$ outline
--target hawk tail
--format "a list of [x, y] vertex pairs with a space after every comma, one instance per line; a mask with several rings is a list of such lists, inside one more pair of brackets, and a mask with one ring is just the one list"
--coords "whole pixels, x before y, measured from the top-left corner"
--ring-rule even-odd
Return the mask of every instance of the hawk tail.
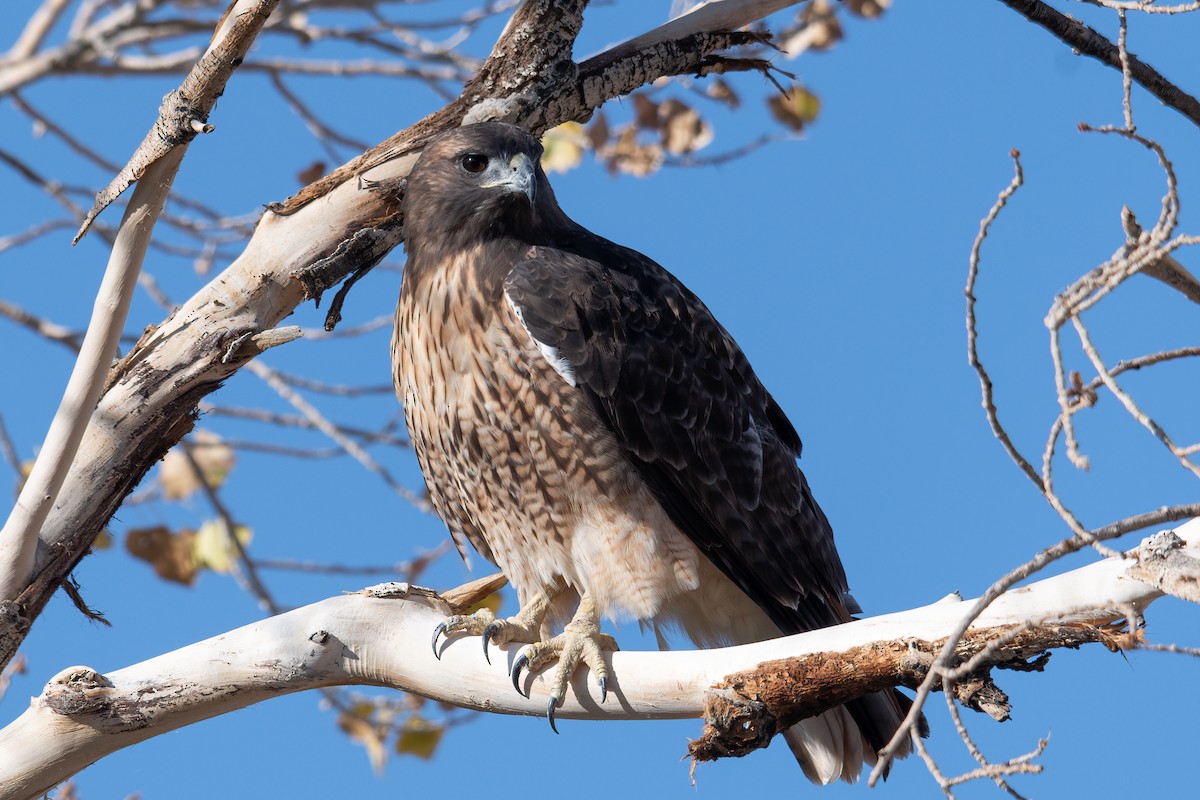
[[[803, 720], [782, 734], [807, 778], [816, 784], [827, 785], [840, 778], [850, 784], [859, 780], [864, 764], [873, 767], [877, 761], [877, 751], [887, 744], [911, 706], [911, 700], [898, 692], [888, 691], [869, 695], [815, 717]], [[897, 759], [911, 754], [912, 742], [906, 742], [896, 754]], [[928, 727], [923, 715], [918, 723], [918, 734], [923, 737], [928, 735]]]

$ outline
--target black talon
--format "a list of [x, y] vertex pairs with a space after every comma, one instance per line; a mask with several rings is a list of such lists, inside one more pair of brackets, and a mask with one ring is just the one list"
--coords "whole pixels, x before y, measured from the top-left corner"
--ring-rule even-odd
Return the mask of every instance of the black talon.
[[601, 692], [601, 704], [605, 703], [607, 696], [607, 679], [604, 675], [598, 678], [599, 687]]
[[498, 631], [500, 626], [494, 622], [486, 626], [482, 634], [483, 641], [482, 643], [484, 656], [488, 664], [490, 664], [489, 649], [489, 644], [491, 640], [492, 634]]
[[447, 622], [440, 622], [435, 628], [432, 639], [432, 648], [436, 659], [440, 661], [440, 654], [438, 650], [438, 640], [441, 634], [444, 633], [447, 628]]
[[516, 691], [527, 699], [529, 695], [522, 691], [519, 685], [521, 670], [529, 666], [529, 659], [525, 650], [522, 650], [514, 661], [511, 669], [512, 683]]
[[557, 734], [559, 733], [557, 730], [555, 723], [555, 713], [558, 700], [552, 696], [548, 702], [547, 709], [547, 714], [549, 723], [552, 730]]

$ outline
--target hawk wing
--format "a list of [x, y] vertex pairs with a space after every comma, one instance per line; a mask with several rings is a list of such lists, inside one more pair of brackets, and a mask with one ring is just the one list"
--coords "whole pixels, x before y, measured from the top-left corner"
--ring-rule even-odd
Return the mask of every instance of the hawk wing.
[[737, 585], [759, 605], [785, 633], [797, 632], [847, 621], [854, 606], [827, 519], [815, 501], [797, 462], [802, 447], [795, 429], [756, 376], [737, 344], [697, 297], [656, 263], [636, 252], [595, 237], [573, 243], [568, 249], [537, 247], [507, 275], [504, 290], [530, 334], [563, 376], [588, 396], [599, 417], [627, 450], [631, 461], [675, 524]]

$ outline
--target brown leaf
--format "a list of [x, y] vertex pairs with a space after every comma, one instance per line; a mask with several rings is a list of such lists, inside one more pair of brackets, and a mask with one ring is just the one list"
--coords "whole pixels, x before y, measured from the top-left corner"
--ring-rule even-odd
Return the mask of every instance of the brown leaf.
[[187, 585], [193, 584], [199, 568], [193, 557], [193, 541], [196, 534], [188, 529], [173, 535], [164, 525], [151, 528], [129, 530], [125, 535], [126, 550], [132, 555], [150, 563], [161, 578]]
[[786, 95], [773, 95], [767, 100], [768, 107], [773, 117], [794, 131], [799, 132], [818, 117], [820, 106], [820, 102], [818, 97], [799, 85], [794, 85]]
[[591, 148], [598, 151], [602, 149], [607, 145], [610, 134], [610, 130], [607, 121], [606, 116], [601, 111], [597, 111], [587, 129], [587, 135]]
[[842, 28], [829, 0], [814, 0], [804, 11], [800, 18], [805, 24], [803, 29], [808, 39], [808, 48], [816, 50], [828, 50], [844, 38]]
[[796, 18], [795, 23], [781, 30], [775, 38], [778, 48], [783, 51], [788, 59], [794, 59], [808, 50], [824, 51], [830, 49], [844, 37], [838, 16], [830, 0], [812, 0]]
[[718, 77], [707, 82], [706, 94], [711, 98], [725, 104], [732, 109], [736, 109], [740, 106], [741, 102], [739, 97], [729, 84], [729, 83], [722, 78]]
[[657, 144], [644, 145], [637, 142], [636, 130], [632, 127], [624, 129], [611, 148], [604, 154], [607, 158], [610, 171], [619, 171], [638, 177], [644, 177], [654, 172], [661, 166], [663, 159], [663, 149]]
[[326, 162], [321, 161], [316, 161], [296, 174], [296, 179], [302, 185], [307, 185], [314, 182], [325, 175], [327, 168]]
[[891, 6], [891, 0], [844, 0], [846, 7], [853, 13], [863, 18], [874, 19], [882, 15], [885, 10]]
[[675, 99], [669, 99], [659, 106], [661, 141], [668, 152], [677, 155], [687, 154], [703, 148], [713, 140], [712, 128], [706, 123], [694, 109]]
[[658, 105], [643, 94], [639, 93], [632, 96], [634, 104], [634, 123], [637, 127], [650, 130], [658, 129], [659, 118]]

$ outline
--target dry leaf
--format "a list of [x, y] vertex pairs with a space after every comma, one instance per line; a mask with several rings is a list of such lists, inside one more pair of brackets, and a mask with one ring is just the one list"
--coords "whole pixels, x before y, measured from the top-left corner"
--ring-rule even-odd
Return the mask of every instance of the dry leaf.
[[597, 111], [594, 115], [586, 131], [589, 143], [593, 150], [599, 151], [607, 145], [610, 134], [609, 128], [606, 117], [602, 111]]
[[316, 161], [296, 174], [296, 179], [302, 185], [307, 185], [317, 180], [325, 175], [327, 168], [326, 162], [320, 161]]
[[802, 30], [808, 39], [807, 44], [810, 49], [821, 50], [828, 50], [843, 38], [842, 28], [829, 0], [814, 0], [801, 15], [801, 19], [804, 24]]
[[[225, 523], [219, 520], [211, 520], [204, 523], [196, 533], [193, 542], [192, 555], [195, 562], [199, 567], [206, 567], [224, 575], [231, 572], [240, 552], [228, 535]], [[248, 546], [254, 535], [250, 528], [239, 525], [235, 527], [235, 535], [244, 548]]]
[[796, 18], [795, 23], [780, 31], [776, 39], [776, 44], [791, 60], [810, 50], [824, 51], [830, 49], [844, 37], [839, 18], [830, 0], [812, 0]]
[[846, 7], [853, 13], [861, 17], [872, 19], [878, 18], [891, 4], [891, 0], [844, 0]]
[[[236, 458], [233, 449], [222, 443], [220, 437], [210, 431], [196, 430], [191, 437], [192, 451], [196, 462], [209, 485], [219, 487], [224, 481], [235, 464]], [[165, 456], [159, 468], [159, 478], [165, 500], [185, 499], [202, 487], [188, 459], [180, 448], [176, 446]]]
[[613, 146], [605, 152], [610, 171], [619, 171], [638, 177], [644, 177], [659, 169], [663, 160], [663, 150], [658, 144], [642, 145], [637, 140], [635, 130], [631, 127], [623, 130]]
[[128, 552], [134, 556], [150, 563], [161, 578], [190, 586], [194, 581], [199, 568], [193, 556], [193, 541], [196, 534], [188, 529], [173, 535], [164, 525], [151, 528], [129, 530], [125, 535], [125, 545]]
[[549, 173], [564, 173], [578, 166], [581, 161], [583, 152], [588, 143], [583, 131], [583, 126], [576, 122], [569, 121], [547, 131], [542, 138], [543, 152], [541, 163], [544, 170]]
[[659, 125], [659, 118], [658, 105], [641, 93], [632, 95], [634, 106], [634, 123], [637, 127], [654, 131]]
[[384, 735], [376, 725], [372, 724], [369, 720], [355, 714], [341, 713], [338, 720], [339, 727], [348, 734], [351, 739], [360, 744], [365, 748], [372, 767], [376, 774], [381, 774], [386, 763], [387, 753], [384, 744]]
[[707, 82], [706, 92], [709, 97], [723, 103], [732, 109], [736, 109], [740, 106], [741, 102], [739, 97], [729, 84], [729, 83], [722, 78], [718, 77]]
[[694, 109], [675, 99], [670, 99], [660, 105], [659, 110], [661, 120], [660, 127], [661, 140], [666, 150], [672, 154], [679, 155], [690, 153], [707, 146], [713, 139], [712, 129]]
[[444, 733], [444, 728], [436, 724], [415, 716], [407, 720], [397, 739], [395, 751], [399, 754], [409, 754], [427, 760], [432, 757]]
[[799, 85], [794, 85], [786, 95], [773, 95], [767, 100], [768, 107], [773, 117], [787, 126], [792, 130], [799, 132], [807, 125], [814, 121], [819, 114], [820, 104], [819, 98]]

